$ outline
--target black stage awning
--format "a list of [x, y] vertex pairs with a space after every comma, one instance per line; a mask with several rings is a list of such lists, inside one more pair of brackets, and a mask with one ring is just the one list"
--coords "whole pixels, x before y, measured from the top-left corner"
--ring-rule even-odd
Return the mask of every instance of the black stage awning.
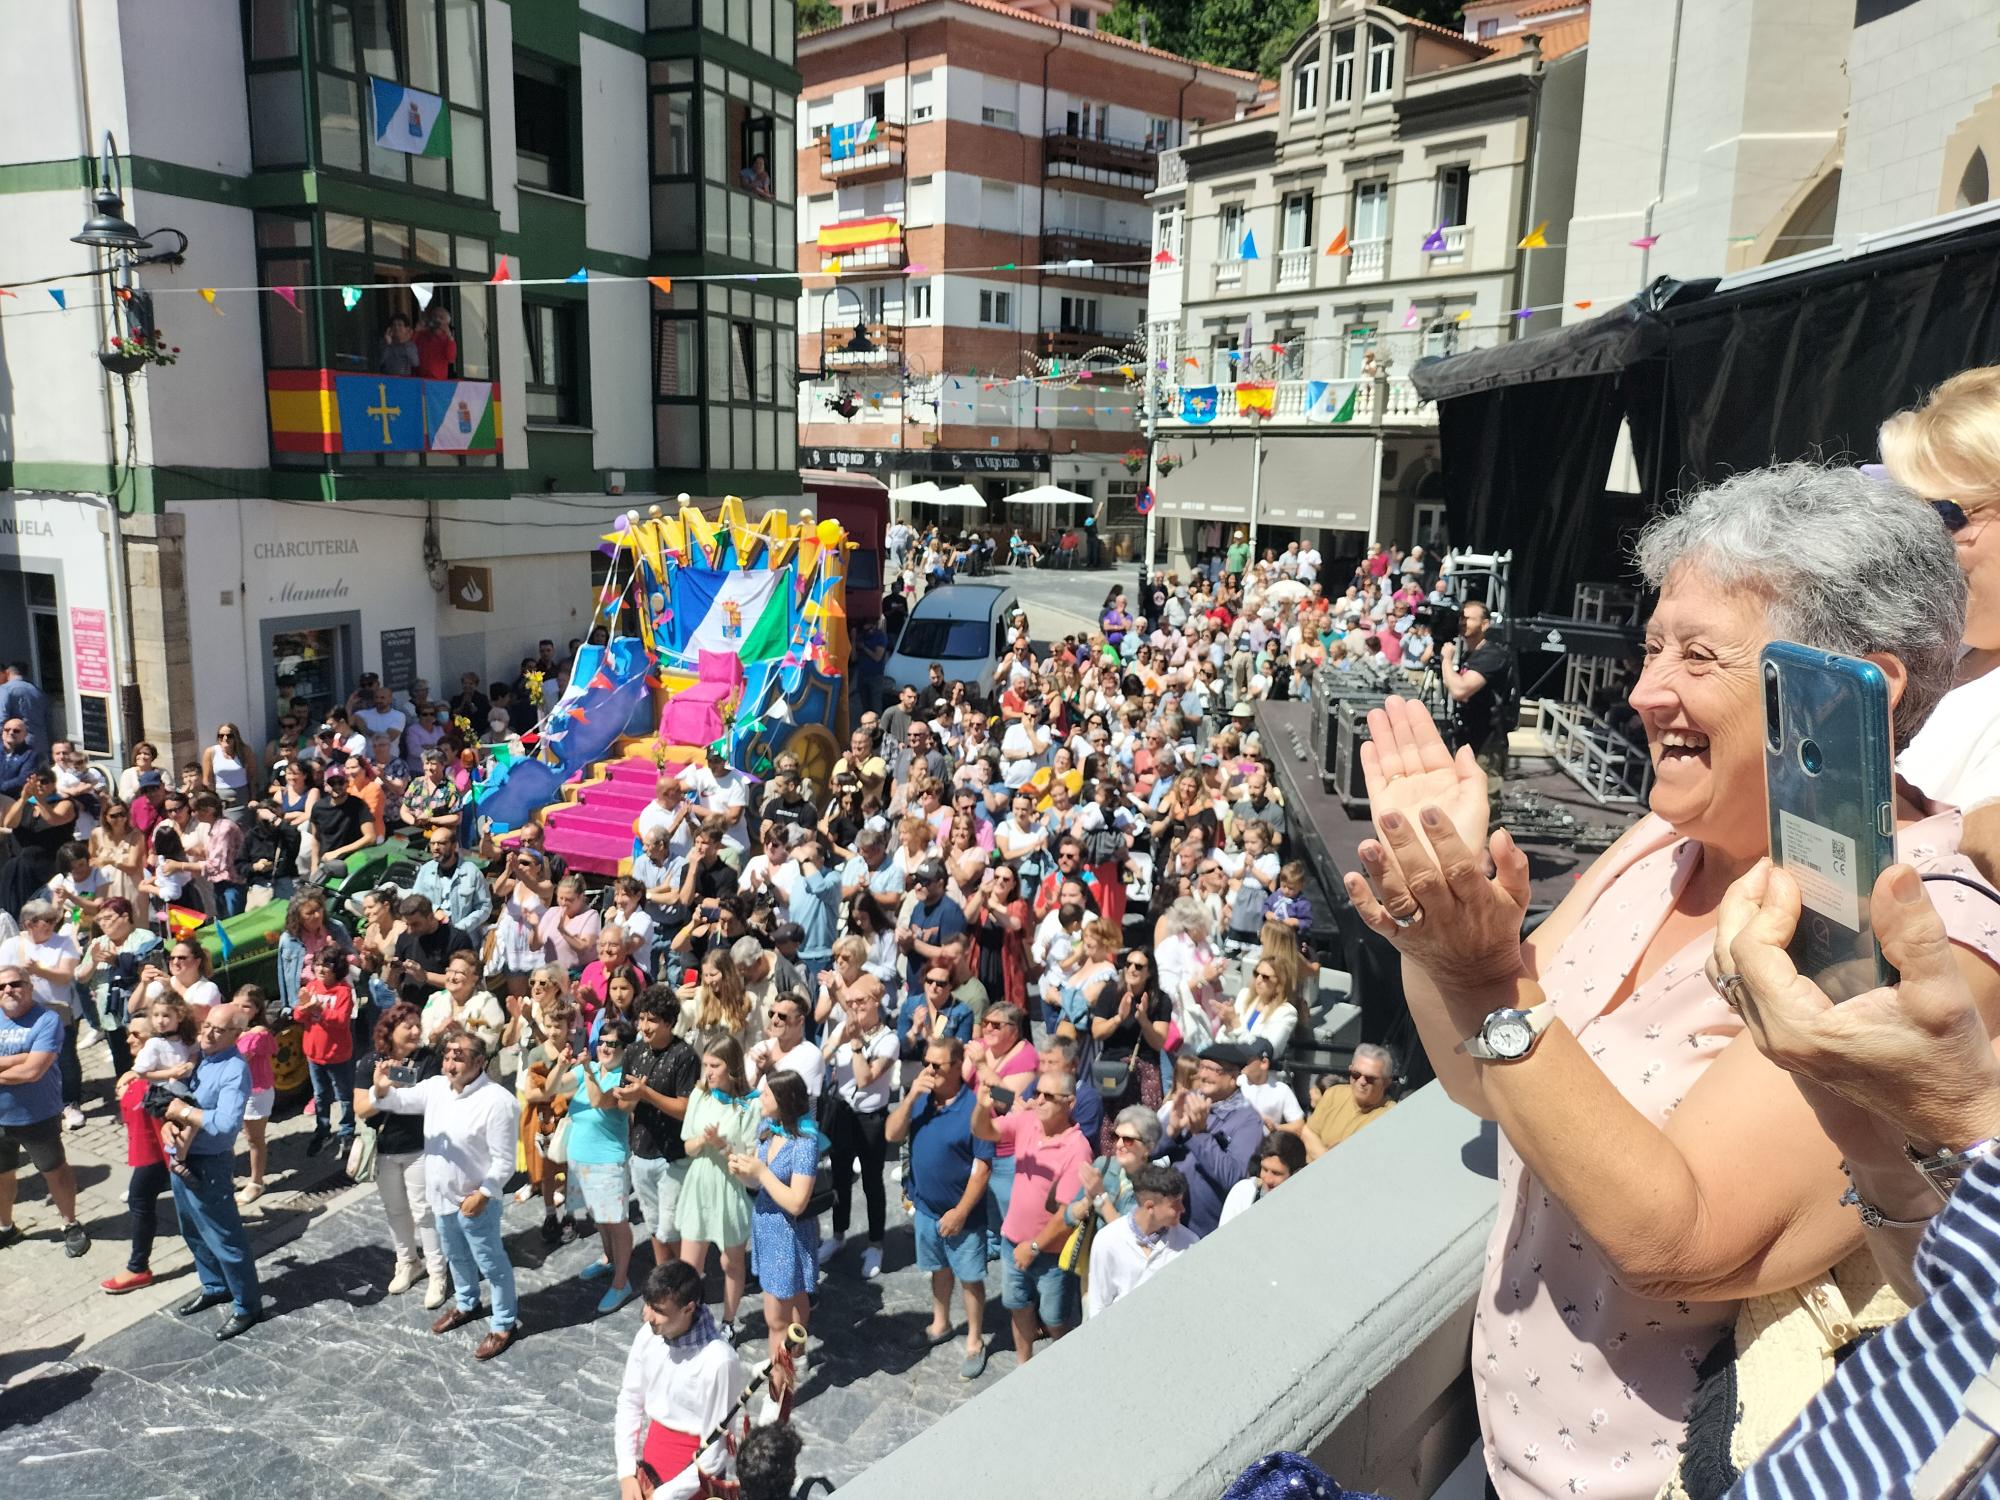
[[[1421, 395], [1440, 403], [1440, 447], [1453, 539], [1480, 550], [1513, 548], [1512, 598], [1516, 613], [1568, 613], [1576, 581], [1621, 576], [1624, 535], [1663, 496], [1743, 470], [1795, 459], [1861, 463], [1876, 458], [1875, 432], [1880, 422], [1959, 370], [2000, 362], [2000, 214], [1950, 219], [1928, 233], [1877, 238], [1852, 255], [1806, 260], [1795, 271], [1731, 284], [1659, 280], [1626, 305], [1588, 322], [1504, 346], [1418, 362], [1411, 375]], [[1621, 424], [1628, 422], [1641, 483], [1639, 497], [1607, 494], [1605, 485]]]

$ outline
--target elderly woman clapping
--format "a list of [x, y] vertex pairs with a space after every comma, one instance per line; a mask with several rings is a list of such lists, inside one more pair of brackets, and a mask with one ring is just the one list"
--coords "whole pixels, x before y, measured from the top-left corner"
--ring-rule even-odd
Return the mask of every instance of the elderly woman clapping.
[[[1585, 1487], [1596, 1497], [1652, 1497], [1673, 1468], [1698, 1365], [1733, 1321], [1739, 1300], [1818, 1278], [1861, 1244], [1861, 1223], [1842, 1197], [1841, 1153], [1791, 1079], [1761, 1055], [1704, 973], [1724, 891], [1768, 853], [1758, 651], [1775, 638], [1874, 660], [1890, 681], [1896, 743], [1907, 743], [1949, 685], [1966, 595], [1950, 540], [1934, 511], [1852, 473], [1795, 465], [1740, 475], [1651, 522], [1639, 542], [1639, 563], [1660, 598], [1646, 629], [1644, 670], [1632, 693], [1656, 770], [1651, 813], [1604, 854], [1525, 944], [1519, 934], [1527, 899], [1527, 862], [1503, 830], [1488, 836], [1486, 783], [1468, 751], [1452, 757], [1421, 709], [1393, 701], [1372, 715], [1364, 763], [1378, 837], [1360, 850], [1370, 880], [1348, 879], [1361, 918], [1403, 951], [1406, 995], [1446, 1092], [1502, 1128], [1501, 1203], [1474, 1318], [1473, 1357], [1490, 1476], [1504, 1500]], [[1907, 800], [1898, 806], [1900, 855], [1924, 871], [1965, 871], [1956, 812], [1925, 817]], [[1967, 982], [1984, 1002], [2000, 999], [1987, 910], [1945, 914]], [[1859, 1194], [1886, 1191], [1867, 1158], [1854, 1164]]]

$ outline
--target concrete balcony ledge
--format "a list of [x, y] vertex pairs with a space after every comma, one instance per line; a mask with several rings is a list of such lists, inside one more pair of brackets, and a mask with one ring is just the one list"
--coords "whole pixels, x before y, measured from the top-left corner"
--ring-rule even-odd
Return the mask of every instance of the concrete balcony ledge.
[[[953, 1500], [1018, 1500], [1027, 1472], [1066, 1495], [1175, 1500], [1217, 1496], [1250, 1461], [1279, 1448], [1311, 1454], [1342, 1485], [1413, 1499], [1431, 1495], [1478, 1441], [1466, 1363], [1473, 1300], [1496, 1203], [1495, 1134], [1432, 1084], [1199, 1246], [1161, 1276], [877, 1463], [840, 1491], [844, 1500], [899, 1500], [949, 1489]], [[1005, 1315], [993, 1296], [988, 1328], [1007, 1341]], [[1031, 1452], [1031, 1470], [991, 1458]]]

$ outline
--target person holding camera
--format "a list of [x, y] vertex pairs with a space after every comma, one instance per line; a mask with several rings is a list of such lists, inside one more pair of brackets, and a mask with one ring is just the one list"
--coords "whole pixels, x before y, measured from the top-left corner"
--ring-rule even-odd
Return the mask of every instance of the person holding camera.
[[373, 1029], [374, 1051], [362, 1059], [355, 1075], [371, 1082], [354, 1089], [354, 1112], [364, 1128], [376, 1131], [376, 1182], [395, 1253], [396, 1267], [387, 1289], [394, 1296], [410, 1290], [421, 1274], [427, 1278], [424, 1306], [428, 1311], [441, 1307], [449, 1292], [449, 1275], [435, 1216], [424, 1189], [424, 1141], [421, 1121], [413, 1115], [387, 1113], [377, 1108], [372, 1083], [378, 1064], [385, 1065], [391, 1086], [412, 1087], [442, 1071], [437, 1048], [422, 1045], [420, 1015], [416, 1007], [399, 1001], [384, 1012]]
[[177, 1215], [197, 1270], [200, 1288], [175, 1308], [180, 1317], [192, 1317], [207, 1308], [231, 1302], [231, 1314], [214, 1335], [218, 1341], [231, 1340], [254, 1326], [262, 1317], [260, 1285], [254, 1257], [235, 1196], [233, 1165], [235, 1143], [252, 1090], [250, 1065], [235, 1048], [245, 1020], [235, 1006], [215, 1005], [206, 1013], [196, 1036], [200, 1054], [192, 1077], [183, 1085], [155, 1085], [148, 1089], [143, 1108], [162, 1122], [161, 1140], [169, 1163], [180, 1163], [171, 1180]]
[[1507, 710], [1514, 692], [1512, 655], [1490, 636], [1491, 613], [1484, 601], [1472, 600], [1462, 607], [1460, 640], [1445, 642], [1437, 653], [1444, 685], [1455, 707], [1459, 744], [1470, 745], [1494, 795], [1507, 766], [1507, 738], [1513, 726]]
[[441, 1072], [411, 1084], [396, 1084], [392, 1062], [378, 1056], [372, 1083], [374, 1107], [398, 1115], [422, 1116], [426, 1191], [452, 1277], [455, 1300], [430, 1327], [439, 1336], [475, 1320], [480, 1282], [483, 1276], [492, 1291], [492, 1327], [475, 1348], [475, 1358], [485, 1362], [505, 1351], [520, 1332], [514, 1272], [501, 1236], [504, 1189], [515, 1162], [517, 1131], [514, 1097], [486, 1076], [487, 1046], [478, 1034], [453, 1027], [440, 1036]]

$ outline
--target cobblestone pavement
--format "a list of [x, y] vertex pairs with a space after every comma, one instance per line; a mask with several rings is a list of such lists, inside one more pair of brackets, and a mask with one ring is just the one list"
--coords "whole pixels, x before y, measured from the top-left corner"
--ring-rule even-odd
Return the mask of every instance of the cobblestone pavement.
[[[549, 1251], [539, 1241], [540, 1204], [507, 1205], [505, 1231], [519, 1281], [524, 1337], [490, 1365], [471, 1358], [484, 1323], [434, 1338], [418, 1294], [386, 1296], [392, 1256], [372, 1187], [313, 1191], [334, 1166], [302, 1158], [310, 1121], [294, 1113], [273, 1127], [272, 1191], [253, 1210], [268, 1321], [227, 1345], [211, 1339], [220, 1310], [182, 1321], [169, 1308], [195, 1285], [168, 1206], [153, 1266], [162, 1279], [147, 1291], [110, 1299], [96, 1285], [124, 1264], [123, 1132], [99, 1102], [86, 1129], [66, 1136], [83, 1185], [81, 1215], [94, 1236], [90, 1255], [71, 1262], [53, 1237], [58, 1222], [32, 1173], [24, 1172], [18, 1221], [31, 1237], [0, 1254], [0, 1381], [0, 1494], [30, 1500], [45, 1496], [227, 1497], [480, 1496], [612, 1493], [611, 1419], [626, 1350], [640, 1318], [636, 1302], [605, 1318], [593, 1311], [600, 1289], [576, 1278], [596, 1253], [596, 1237]], [[808, 1377], [794, 1422], [806, 1442], [800, 1470], [843, 1482], [1014, 1367], [1004, 1332], [980, 1381], [961, 1380], [962, 1339], [932, 1350], [913, 1346], [929, 1315], [928, 1281], [913, 1268], [910, 1231], [893, 1187], [884, 1273], [864, 1283], [856, 1240], [830, 1264], [813, 1323]], [[762, 1358], [763, 1322], [753, 1285], [744, 1353]]]

